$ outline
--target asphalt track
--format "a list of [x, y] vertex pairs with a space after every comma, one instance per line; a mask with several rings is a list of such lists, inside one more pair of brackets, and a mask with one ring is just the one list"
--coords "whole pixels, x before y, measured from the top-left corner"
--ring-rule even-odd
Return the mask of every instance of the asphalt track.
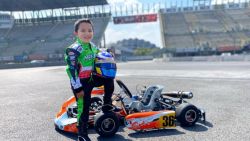
[[[136, 85], [139, 84], [145, 85], [158, 84], [165, 86], [164, 91], [181, 90], [192, 91], [194, 94], [194, 98], [188, 101], [206, 110], [207, 118], [206, 124], [198, 123], [196, 126], [187, 128], [179, 127], [172, 129], [156, 130], [145, 132], [136, 132], [129, 130], [124, 127], [120, 128], [118, 133], [113, 138], [100, 138], [93, 129], [89, 129], [91, 140], [109, 140], [118, 141], [143, 140], [148, 141], [152, 140], [187, 141], [246, 141], [250, 140], [250, 94], [249, 90], [250, 82], [250, 62], [169, 62], [165, 63], [148, 61], [146, 62], [141, 62], [119, 63], [118, 78], [122, 80], [133, 93], [136, 94]], [[64, 67], [43, 67], [39, 68], [13, 69], [0, 70], [0, 131], [0, 141], [68, 141], [76, 139], [76, 135], [60, 132], [54, 130], [53, 120], [56, 113], [63, 102], [72, 95], [69, 85], [69, 81], [64, 69]], [[118, 85], [115, 90], [118, 91]]]

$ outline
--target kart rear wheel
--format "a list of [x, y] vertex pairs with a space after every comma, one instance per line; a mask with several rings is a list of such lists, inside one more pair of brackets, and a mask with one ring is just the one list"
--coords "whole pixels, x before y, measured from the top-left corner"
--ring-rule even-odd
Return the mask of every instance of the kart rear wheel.
[[199, 111], [196, 106], [193, 105], [189, 103], [184, 103], [180, 104], [177, 108], [176, 106], [176, 116], [177, 120], [181, 123], [182, 126], [192, 126], [196, 123], [199, 118]]
[[118, 130], [119, 128], [119, 120], [116, 114], [112, 112], [107, 112], [109, 113], [100, 113], [97, 115], [96, 116], [94, 127], [96, 131], [99, 135], [103, 137], [107, 137], [114, 136]]

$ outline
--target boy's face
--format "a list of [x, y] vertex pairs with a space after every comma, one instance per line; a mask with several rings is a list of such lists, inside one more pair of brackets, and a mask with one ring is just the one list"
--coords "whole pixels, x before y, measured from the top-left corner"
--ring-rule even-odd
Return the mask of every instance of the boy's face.
[[92, 40], [93, 36], [93, 30], [91, 24], [87, 23], [84, 23], [84, 22], [80, 24], [77, 32], [75, 32], [75, 35], [79, 37], [83, 42], [88, 43]]

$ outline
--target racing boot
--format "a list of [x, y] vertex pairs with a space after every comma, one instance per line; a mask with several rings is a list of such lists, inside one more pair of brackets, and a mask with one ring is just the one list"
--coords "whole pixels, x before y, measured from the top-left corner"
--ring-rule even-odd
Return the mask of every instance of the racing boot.
[[91, 139], [87, 136], [89, 135], [82, 135], [80, 136], [79, 134], [77, 141], [91, 141]]
[[115, 110], [115, 107], [111, 104], [104, 104], [102, 107], [103, 114], [104, 113], [111, 112]]
[[77, 126], [78, 128], [78, 140], [76, 141], [91, 141], [89, 137], [88, 136], [87, 128], [87, 124], [83, 123], [82, 126]]
[[109, 95], [104, 95], [103, 99], [104, 103], [102, 107], [102, 109], [103, 113], [110, 112], [114, 111], [116, 106], [113, 105], [112, 102], [111, 96], [113, 95], [107, 96]]

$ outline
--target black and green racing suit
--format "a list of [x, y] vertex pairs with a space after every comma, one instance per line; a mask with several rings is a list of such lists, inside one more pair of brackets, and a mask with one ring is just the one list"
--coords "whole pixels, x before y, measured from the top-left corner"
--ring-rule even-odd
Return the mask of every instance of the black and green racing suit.
[[[77, 39], [72, 45], [67, 48], [66, 49], [65, 60], [67, 64], [66, 71], [70, 79], [71, 87], [76, 98], [77, 102], [77, 107], [78, 116], [77, 114], [78, 130], [78, 134], [82, 135], [83, 134], [87, 134], [87, 125], [89, 118], [89, 109], [91, 96], [91, 92], [93, 88], [99, 86], [104, 85], [104, 90], [105, 94], [103, 98], [104, 100], [104, 104], [110, 104], [111, 102], [111, 97], [114, 90], [114, 80], [109, 78], [105, 78], [93, 75], [92, 73], [94, 68], [94, 62], [96, 55], [98, 52], [98, 48], [96, 47], [91, 43], [84, 43], [81, 39], [77, 38]], [[77, 98], [75, 94], [83, 90], [84, 92], [84, 97], [82, 98]]]

